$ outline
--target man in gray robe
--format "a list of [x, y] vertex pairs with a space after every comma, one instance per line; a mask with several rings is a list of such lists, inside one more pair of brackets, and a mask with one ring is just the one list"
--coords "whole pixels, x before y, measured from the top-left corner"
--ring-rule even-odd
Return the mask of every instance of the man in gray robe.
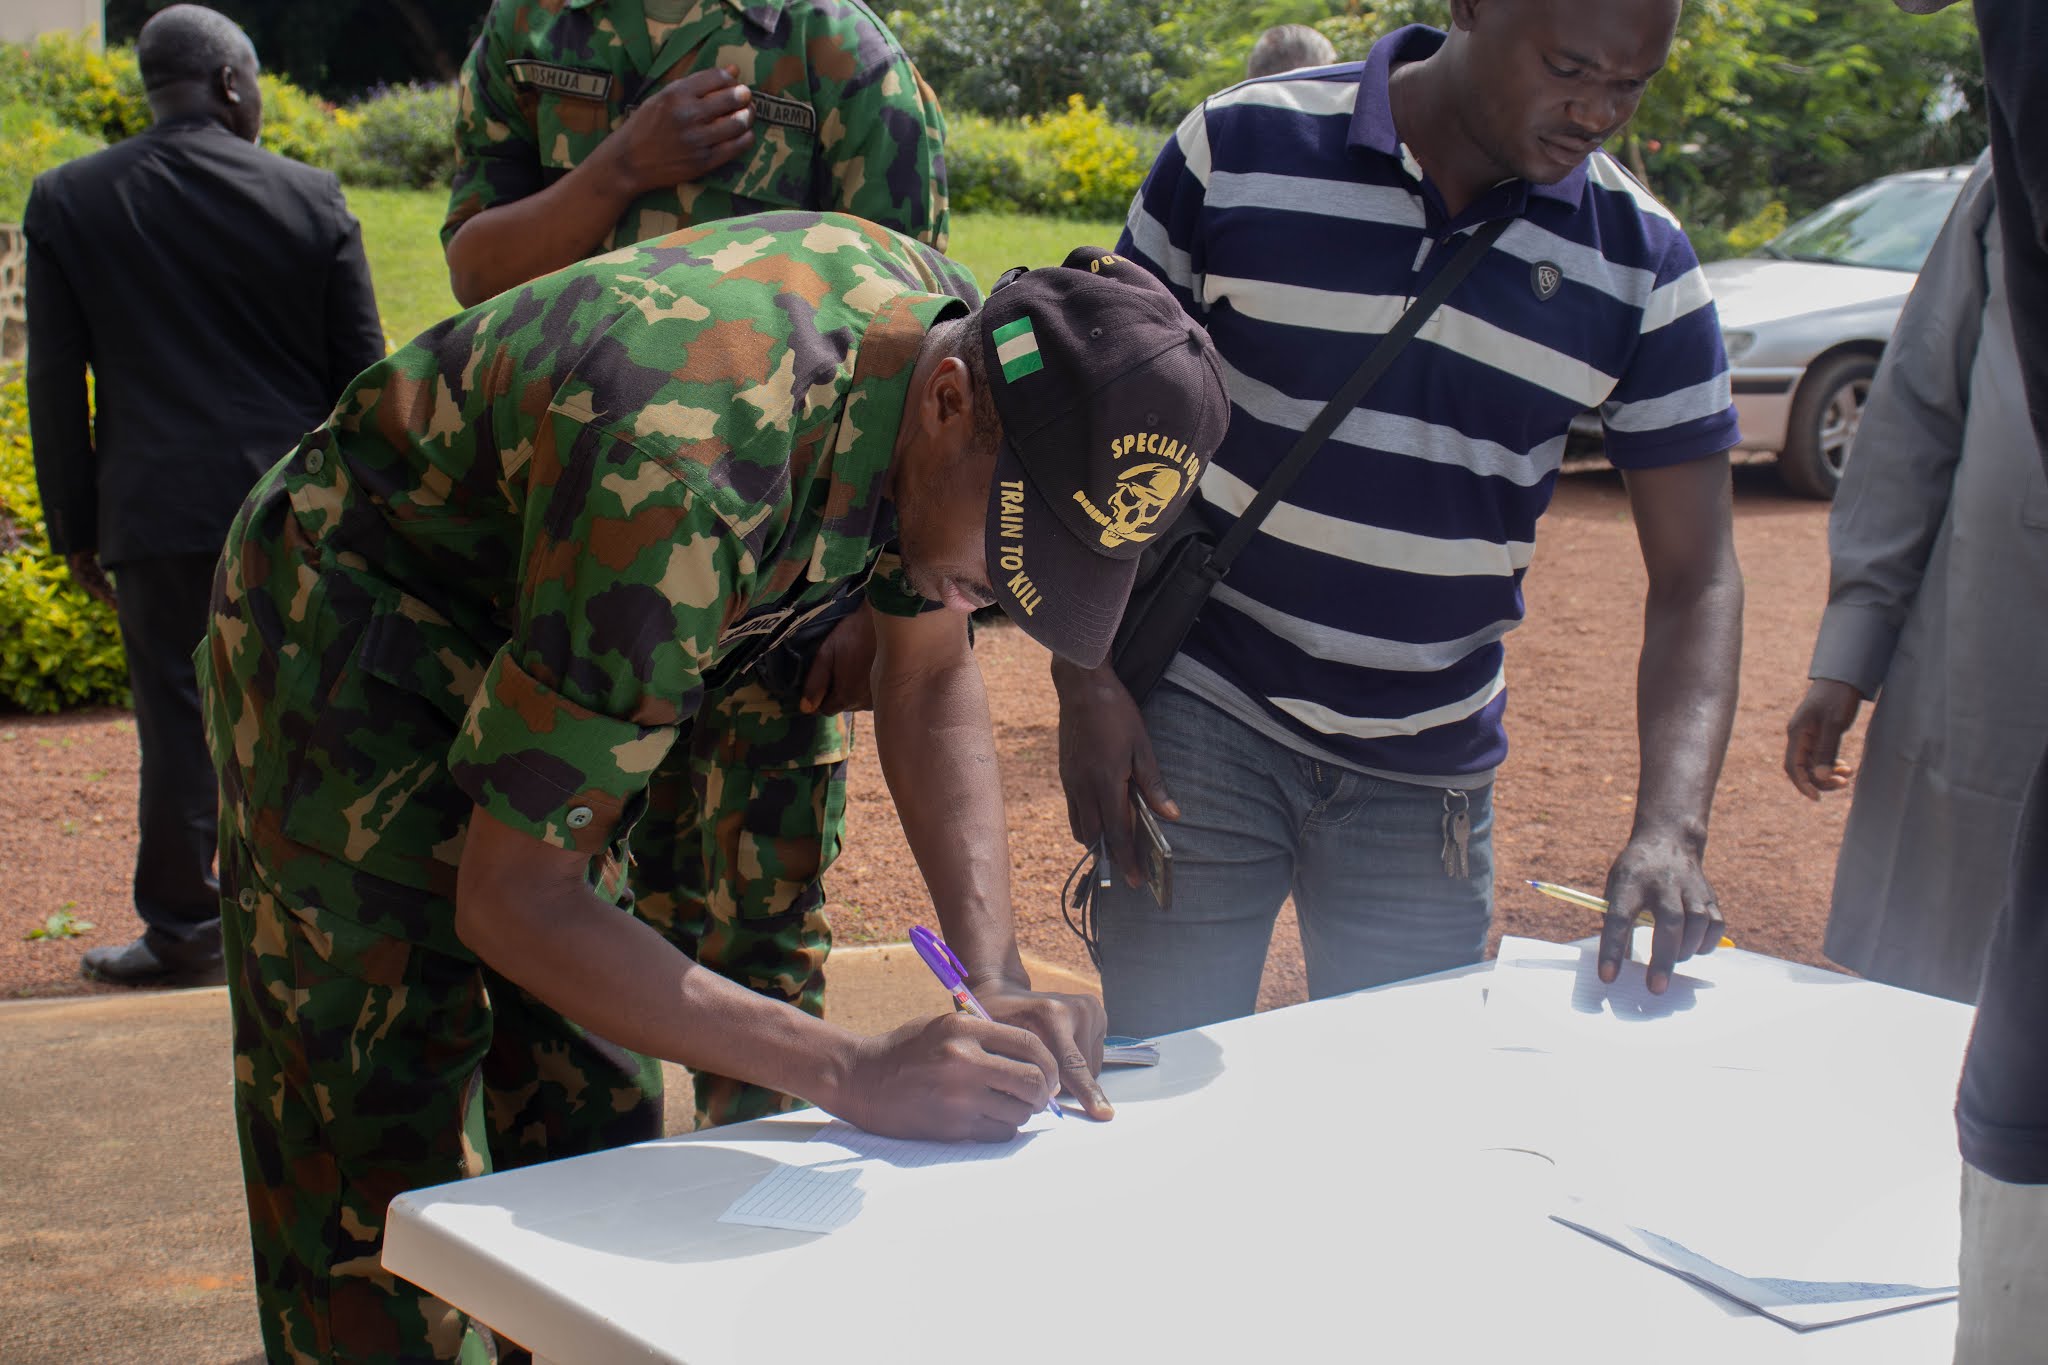
[[2048, 480], [2034, 449], [2008, 306], [2002, 248], [1988, 153], [1966, 184], [1920, 275], [1876, 379], [1830, 519], [1831, 587], [1810, 670], [1812, 685], [1789, 722], [1785, 768], [1795, 786], [1811, 799], [1849, 784], [1837, 748], [1866, 698], [1876, 698], [1837, 868], [1825, 951], [1832, 960], [1879, 981], [1974, 1004], [1995, 914], [2005, 896], [2015, 827], [2034, 761], [2048, 741], [2048, 631]]

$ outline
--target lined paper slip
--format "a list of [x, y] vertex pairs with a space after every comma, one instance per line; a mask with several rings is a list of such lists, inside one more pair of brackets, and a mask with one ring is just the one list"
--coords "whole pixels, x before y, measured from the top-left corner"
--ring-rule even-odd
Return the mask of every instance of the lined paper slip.
[[835, 1119], [812, 1139], [813, 1143], [840, 1147], [856, 1156], [898, 1168], [917, 1168], [1002, 1159], [1014, 1154], [1056, 1122], [1049, 1114], [1038, 1114], [1013, 1139], [1001, 1143], [921, 1141], [880, 1136]]
[[1011, 1158], [1047, 1133], [1071, 1124], [1041, 1110], [1012, 1139], [999, 1143], [918, 1141], [876, 1135], [836, 1119], [827, 1124], [806, 1145], [806, 1160], [779, 1166], [739, 1198], [717, 1221], [724, 1223], [810, 1232], [829, 1232], [854, 1220], [868, 1194], [887, 1187], [894, 1173]]
[[740, 1198], [719, 1218], [719, 1222], [809, 1232], [829, 1232], [850, 1222], [860, 1210], [864, 1192], [859, 1188], [860, 1170], [853, 1166], [783, 1166], [779, 1166]]

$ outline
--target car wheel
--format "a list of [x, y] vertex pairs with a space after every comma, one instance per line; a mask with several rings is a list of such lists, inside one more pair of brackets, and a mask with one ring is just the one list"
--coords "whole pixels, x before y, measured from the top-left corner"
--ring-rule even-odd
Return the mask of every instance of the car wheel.
[[1780, 476], [1791, 490], [1809, 498], [1832, 499], [1843, 475], [1862, 417], [1878, 360], [1862, 353], [1834, 356], [1811, 369], [1804, 378], [1792, 406], [1786, 442], [1777, 462]]

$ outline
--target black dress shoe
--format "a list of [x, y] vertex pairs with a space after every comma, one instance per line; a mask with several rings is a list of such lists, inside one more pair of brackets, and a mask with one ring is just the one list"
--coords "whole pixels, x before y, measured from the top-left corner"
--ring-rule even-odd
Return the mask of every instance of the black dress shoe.
[[120, 985], [193, 987], [225, 984], [224, 961], [218, 953], [186, 959], [165, 959], [152, 947], [145, 936], [123, 945], [111, 945], [92, 948], [85, 953], [80, 964], [81, 974], [89, 979]]

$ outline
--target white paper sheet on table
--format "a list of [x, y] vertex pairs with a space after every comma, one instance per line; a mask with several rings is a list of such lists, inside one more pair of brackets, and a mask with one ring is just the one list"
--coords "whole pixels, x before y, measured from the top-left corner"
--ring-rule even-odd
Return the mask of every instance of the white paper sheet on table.
[[[1734, 1238], [1731, 1245], [1745, 1245], [1745, 1271], [1710, 1256], [1689, 1243], [1592, 1204], [1581, 1203], [1551, 1215], [1555, 1221], [1587, 1234], [1623, 1252], [1727, 1296], [1788, 1327], [1803, 1331], [1949, 1300], [1957, 1297], [1957, 1285], [1921, 1281], [1808, 1278], [1768, 1273], [1788, 1260], [1756, 1235]], [[1844, 1266], [1884, 1264], [1886, 1248], [1880, 1246], [1874, 1258], [1852, 1252], [1834, 1263]], [[1878, 1235], [1893, 1250], [1908, 1227], [1895, 1224]], [[1932, 1280], [1953, 1279], [1954, 1265], [1947, 1266], [1926, 1277]], [[1927, 1257], [1910, 1252], [1890, 1263], [1926, 1263]], [[1772, 1221], [1773, 1238], [1780, 1228]]]
[[[1885, 1096], [1855, 1081], [1723, 1072], [1688, 1078], [1689, 1095], [1672, 1095], [1663, 1142], [1648, 1140], [1649, 1127], [1613, 1123], [1606, 1153], [1576, 1152], [1560, 1172], [1561, 1187], [1581, 1197], [1563, 1202], [1552, 1216], [1640, 1258], [1735, 1298], [1787, 1325], [1804, 1329], [1954, 1297], [1958, 1279], [1960, 1167], [1948, 1112], [1913, 1095]], [[1778, 1114], [1804, 1112], [1797, 1134], [1784, 1132]]]
[[1648, 991], [1646, 963], [1638, 959], [1623, 963], [1615, 983], [1600, 982], [1596, 945], [1564, 945], [1509, 936], [1502, 939], [1493, 971], [1488, 976], [1487, 1030], [1493, 1046], [1594, 1058], [1623, 1057], [1645, 1050], [1654, 1051], [1661, 1065], [1699, 1065], [1750, 1069], [1771, 1067], [1776, 1059], [1770, 1023], [1808, 1003], [1798, 991], [1786, 991], [1779, 964], [1757, 965], [1753, 958], [1734, 971], [1710, 957], [1695, 958], [1673, 974], [1663, 994]]
[[1084, 1128], [1092, 1125], [1071, 1115], [1061, 1119], [1043, 1111], [1025, 1124], [1011, 1140], [999, 1143], [918, 1141], [879, 1136], [838, 1120], [825, 1124], [805, 1147], [805, 1160], [780, 1165], [739, 1198], [718, 1220], [723, 1223], [812, 1232], [829, 1232], [854, 1220], [868, 1193], [889, 1183], [890, 1173], [1012, 1158], [1043, 1135], [1069, 1127]]
[[[1525, 1144], [1558, 1160], [1561, 1186], [1577, 1196], [1554, 1211], [1554, 1219], [1800, 1330], [1953, 1298], [1959, 1237], [1953, 1133], [1946, 1106], [1919, 1094], [1895, 1094], [1869, 1069], [1816, 1069], [1811, 1051], [1796, 1057], [1783, 1045], [1783, 1020], [1828, 1000], [1838, 1015], [1869, 987], [1840, 978], [1813, 978], [1809, 988], [1786, 989], [1788, 965], [1741, 954], [1692, 959], [1662, 996], [1648, 994], [1642, 961], [1628, 963], [1612, 986], [1597, 981], [1597, 948], [1506, 938], [1488, 982], [1487, 1033], [1510, 1083], [1549, 1094], [1551, 1105], [1522, 1104]], [[1797, 1138], [1779, 1131], [1777, 1114], [1807, 1114]], [[1517, 1051], [1546, 1053], [1526, 1067], [1512, 1064]], [[1936, 1172], [1924, 1180], [1901, 1182], [1900, 1172]], [[1834, 1090], [1834, 1098], [1815, 1105], [1816, 1089]]]

